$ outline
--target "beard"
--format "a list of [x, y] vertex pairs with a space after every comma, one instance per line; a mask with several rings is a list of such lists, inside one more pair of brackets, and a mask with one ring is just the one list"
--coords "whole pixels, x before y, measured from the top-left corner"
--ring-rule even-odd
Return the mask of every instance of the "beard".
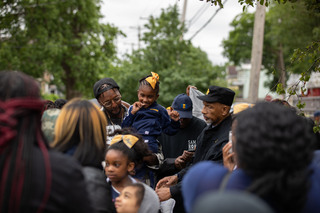
[[207, 125], [210, 125], [214, 122], [210, 119], [209, 119], [205, 120], [205, 121]]
[[117, 113], [113, 113], [112, 111], [105, 109], [108, 113], [110, 117], [115, 117], [119, 116], [119, 115], [121, 112], [121, 105], [116, 108], [118, 108], [118, 112]]

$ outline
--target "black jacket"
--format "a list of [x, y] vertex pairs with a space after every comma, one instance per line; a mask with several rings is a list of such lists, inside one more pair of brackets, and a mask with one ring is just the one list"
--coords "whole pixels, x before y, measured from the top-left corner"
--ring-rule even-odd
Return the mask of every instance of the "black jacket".
[[229, 141], [229, 131], [231, 130], [232, 120], [231, 114], [216, 126], [212, 128], [212, 125], [207, 126], [200, 134], [197, 139], [197, 145], [193, 162], [193, 164], [186, 168], [182, 170], [178, 173], [179, 182], [177, 185], [170, 187], [170, 192], [173, 198], [181, 196], [181, 181], [184, 175], [192, 165], [197, 163], [201, 161], [210, 160], [219, 163], [223, 163], [222, 149], [225, 144]]
[[[73, 212], [82, 213], [93, 212], [90, 200], [87, 192], [86, 185], [82, 171], [81, 165], [74, 159], [61, 153], [49, 149], [50, 164], [52, 175], [51, 187], [49, 199], [44, 207], [43, 212], [58, 213], [66, 213]], [[43, 156], [39, 148], [35, 146], [32, 150], [32, 163], [30, 168], [26, 168], [32, 173], [32, 179], [30, 184], [29, 199], [27, 203], [22, 203], [23, 208], [22, 212], [36, 212], [42, 202], [45, 188], [48, 187], [46, 183], [46, 175]]]
[[84, 175], [88, 193], [91, 200], [92, 205], [95, 210], [96, 213], [116, 213], [116, 210], [113, 202], [112, 201], [111, 186], [109, 181], [109, 184], [106, 180], [106, 177], [103, 170], [93, 167], [84, 167], [83, 169], [83, 173]]

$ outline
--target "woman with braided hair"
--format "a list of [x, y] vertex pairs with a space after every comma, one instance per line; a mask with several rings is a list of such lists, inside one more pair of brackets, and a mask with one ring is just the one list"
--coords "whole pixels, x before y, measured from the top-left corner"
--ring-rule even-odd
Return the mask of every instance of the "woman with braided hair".
[[41, 131], [41, 115], [45, 101], [40, 99], [40, 92], [38, 84], [34, 79], [20, 72], [8, 71], [2, 71], [0, 74], [0, 174], [1, 178], [0, 183], [0, 212], [92, 212], [91, 204], [89, 203], [81, 167], [76, 161], [57, 152], [51, 151]]
[[[264, 200], [272, 207], [275, 212], [283, 213], [290, 212], [290, 213], [299, 212], [305, 213], [310, 212], [320, 212], [320, 168], [312, 163], [315, 139], [312, 129], [308, 123], [307, 119], [298, 115], [289, 108], [273, 103], [258, 103], [252, 108], [246, 110], [238, 114], [232, 128], [233, 138], [233, 147], [238, 168], [231, 173], [228, 173], [227, 169], [215, 164], [211, 162], [206, 162], [200, 163], [194, 166], [185, 177], [183, 181], [183, 195], [186, 208], [190, 211], [196, 200], [201, 195], [208, 191], [221, 190], [242, 190], [255, 194]], [[195, 175], [202, 178], [195, 179]]]

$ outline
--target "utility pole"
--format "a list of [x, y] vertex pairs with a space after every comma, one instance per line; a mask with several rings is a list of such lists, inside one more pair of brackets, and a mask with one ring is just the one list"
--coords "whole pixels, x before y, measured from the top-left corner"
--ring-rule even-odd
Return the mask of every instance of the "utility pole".
[[138, 29], [138, 49], [140, 49], [141, 45], [140, 47], [141, 35], [141, 28], [139, 24]]
[[140, 46], [141, 38], [141, 28], [139, 24], [138, 27], [129, 27], [132, 29], [137, 29], [138, 31], [138, 49], [140, 49], [141, 45]]
[[182, 12], [181, 21], [180, 19], [181, 24], [184, 24], [186, 16], [187, 2], [187, 0], [184, 0], [183, 11]]
[[[186, 16], [187, 4], [187, 0], [184, 0], [183, 10], [182, 13], [181, 20], [180, 21], [181, 25], [184, 25]], [[180, 38], [181, 41], [183, 38], [183, 34]]]
[[258, 0], [257, 5], [257, 7], [255, 15], [254, 30], [252, 45], [251, 66], [250, 78], [249, 91], [249, 95], [248, 99], [249, 103], [256, 103], [258, 100], [259, 85], [260, 73], [262, 61], [263, 47], [264, 35], [265, 13], [265, 9], [266, 11], [265, 5], [261, 5]]

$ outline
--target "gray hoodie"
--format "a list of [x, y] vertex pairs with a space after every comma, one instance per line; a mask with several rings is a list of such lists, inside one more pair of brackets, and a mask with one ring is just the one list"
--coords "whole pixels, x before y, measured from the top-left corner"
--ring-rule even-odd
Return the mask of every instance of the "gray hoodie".
[[138, 213], [159, 213], [160, 206], [160, 202], [158, 197], [156, 193], [152, 188], [147, 185], [143, 183], [142, 183], [145, 189], [145, 191], [142, 203], [141, 204]]

